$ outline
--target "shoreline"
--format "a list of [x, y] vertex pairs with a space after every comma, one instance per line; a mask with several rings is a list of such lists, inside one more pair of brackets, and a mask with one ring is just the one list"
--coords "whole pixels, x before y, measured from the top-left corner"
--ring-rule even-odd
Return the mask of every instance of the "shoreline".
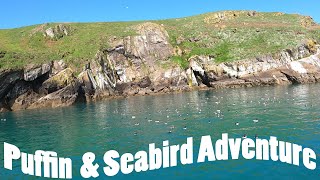
[[[134, 96], [158, 95], [196, 91], [245, 87], [270, 86], [296, 84], [316, 83], [320, 81], [320, 49], [318, 52], [310, 56], [294, 61], [289, 62], [276, 68], [271, 68], [264, 71], [253, 73], [245, 73], [236, 68], [238, 71], [231, 71], [229, 67], [222, 69], [223, 74], [219, 75], [205, 67], [206, 64], [199, 62], [203, 57], [197, 57], [198, 61], [191, 58], [189, 68], [185, 72], [178, 68], [168, 69], [172, 73], [168, 78], [163, 78], [168, 71], [164, 71], [160, 70], [162, 79], [156, 81], [148, 76], [137, 80], [127, 82], [119, 83], [113, 88], [108, 86], [104, 89], [97, 87], [98, 79], [93, 76], [91, 69], [87, 69], [81, 73], [78, 77], [75, 77], [72, 69], [67, 67], [63, 61], [58, 61], [31, 68], [28, 70], [5, 71], [0, 75], [0, 79], [4, 82], [0, 90], [0, 94], [3, 98], [0, 104], [0, 112], [11, 111], [17, 111], [27, 109], [49, 108], [64, 107], [72, 105], [78, 102], [96, 102], [104, 100], [123, 98]], [[247, 63], [246, 60], [241, 63]], [[235, 73], [242, 75], [233, 75]]]
[[0, 114], [2, 113], [17, 112], [27, 111], [48, 110], [52, 110], [67, 107], [71, 107], [76, 105], [79, 104], [87, 105], [88, 104], [102, 103], [107, 101], [118, 100], [123, 100], [138, 97], [144, 97], [151, 96], [156, 97], [168, 95], [173, 95], [177, 94], [190, 93], [198, 91], [198, 92], [213, 91], [221, 90], [234, 89], [245, 89], [250, 88], [269, 87], [273, 87], [271, 88], [283, 86], [281, 87], [288, 86], [286, 87], [294, 86], [307, 85], [316, 84], [320, 82], [316, 82], [317, 83], [292, 84], [278, 84], [270, 85], [250, 86], [251, 87], [243, 86], [234, 87], [216, 88], [205, 87], [201, 88], [195, 88], [186, 90], [178, 91], [174, 91], [158, 93], [148, 94], [142, 95], [140, 94], [123, 96], [125, 95], [112, 96], [94, 101], [82, 102], [76, 102], [73, 104], [69, 106], [51, 107], [47, 107], [31, 109], [27, 109], [14, 111], [8, 111], [0, 112]]

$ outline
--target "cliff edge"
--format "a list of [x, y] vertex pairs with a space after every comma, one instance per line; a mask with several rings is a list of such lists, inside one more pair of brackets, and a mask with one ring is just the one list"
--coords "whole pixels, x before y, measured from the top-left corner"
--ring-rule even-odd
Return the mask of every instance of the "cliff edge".
[[8, 30], [0, 30], [0, 111], [10, 111], [48, 107], [59, 107], [68, 106], [78, 102], [86, 102], [119, 96], [145, 95], [189, 90], [203, 88], [227, 88], [300, 83], [311, 83], [320, 81], [320, 48], [318, 44], [320, 37], [320, 28], [310, 17], [297, 15], [278, 13], [264, 13], [253, 11], [224, 11], [222, 12], [210, 13], [192, 17], [157, 21], [112, 23], [68, 23], [46, 24]]

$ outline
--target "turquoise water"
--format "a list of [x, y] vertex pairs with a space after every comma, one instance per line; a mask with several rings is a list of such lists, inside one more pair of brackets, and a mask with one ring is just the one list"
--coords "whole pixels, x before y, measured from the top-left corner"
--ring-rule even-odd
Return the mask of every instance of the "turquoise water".
[[[3, 141], [19, 147], [22, 152], [32, 153], [39, 149], [57, 152], [59, 157], [70, 157], [73, 162], [73, 179], [81, 178], [79, 171], [82, 164], [81, 157], [85, 152], [94, 152], [100, 166], [98, 179], [106, 178], [102, 170], [104, 164], [102, 160], [105, 152], [112, 149], [116, 150], [121, 154], [128, 152], [134, 153], [140, 150], [148, 150], [148, 144], [155, 143], [157, 147], [162, 147], [163, 140], [169, 140], [171, 144], [180, 144], [185, 143], [187, 137], [193, 137], [195, 150], [198, 148], [201, 136], [210, 135], [214, 141], [221, 137], [221, 133], [228, 133], [230, 137], [238, 138], [246, 134], [252, 139], [256, 134], [261, 138], [269, 139], [270, 136], [276, 136], [280, 140], [295, 143], [313, 149], [320, 159], [320, 103], [319, 99], [320, 91], [320, 84], [313, 84], [309, 85], [266, 87], [205, 91], [198, 91], [186, 93], [110, 100], [93, 104], [78, 104], [71, 107], [55, 109], [46, 109], [6, 113], [0, 114], [1, 118], [7, 121], [0, 121], [0, 161], [0, 179], [17, 178], [15, 179], [26, 178], [20, 170], [20, 164], [14, 163], [14, 171], [3, 170]], [[303, 178], [318, 179], [320, 174], [320, 167], [313, 171], [307, 169], [302, 165], [298, 167], [278, 162], [238, 159], [240, 160], [219, 161], [188, 165], [184, 166], [178, 163], [177, 167], [124, 175], [120, 173], [116, 176], [108, 179], [165, 179], [190, 179], [199, 178], [203, 179], [224, 178], [240, 179], [251, 178], [273, 179], [277, 178], [290, 179], [299, 179]], [[255, 118], [259, 119], [259, 123], [252, 123]], [[176, 127], [168, 134], [171, 126]], [[240, 122], [239, 126], [235, 126], [235, 122]]]

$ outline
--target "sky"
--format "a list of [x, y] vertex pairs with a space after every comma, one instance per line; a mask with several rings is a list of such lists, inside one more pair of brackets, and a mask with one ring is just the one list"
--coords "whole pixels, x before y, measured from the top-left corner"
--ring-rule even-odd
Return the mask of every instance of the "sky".
[[51, 22], [97, 22], [120, 21], [145, 20], [150, 20], [174, 18], [182, 17], [223, 10], [253, 10], [265, 12], [276, 12], [295, 13], [312, 16], [319, 24], [320, 21], [319, 0], [156, 0], [69, 0], [55, 0], [51, 1], [35, 0], [1, 0], [0, 21], [0, 29], [5, 29], [44, 23]]

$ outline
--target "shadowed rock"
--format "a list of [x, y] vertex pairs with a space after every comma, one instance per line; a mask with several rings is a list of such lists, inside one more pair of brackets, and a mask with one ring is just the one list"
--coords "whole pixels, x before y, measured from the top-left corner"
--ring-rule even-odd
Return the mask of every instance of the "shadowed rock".
[[79, 90], [80, 84], [77, 80], [66, 87], [57, 91], [42, 97], [30, 106], [28, 109], [45, 108], [52, 108], [69, 106], [77, 102], [77, 100], [79, 97]]
[[69, 68], [63, 70], [62, 71], [43, 82], [42, 86], [40, 88], [39, 92], [42, 94], [49, 94], [65, 87], [74, 82], [76, 78], [73, 75], [73, 71]]
[[21, 70], [8, 70], [0, 72], [0, 99], [2, 100], [4, 97], [14, 86], [17, 81], [23, 79], [23, 71]]

